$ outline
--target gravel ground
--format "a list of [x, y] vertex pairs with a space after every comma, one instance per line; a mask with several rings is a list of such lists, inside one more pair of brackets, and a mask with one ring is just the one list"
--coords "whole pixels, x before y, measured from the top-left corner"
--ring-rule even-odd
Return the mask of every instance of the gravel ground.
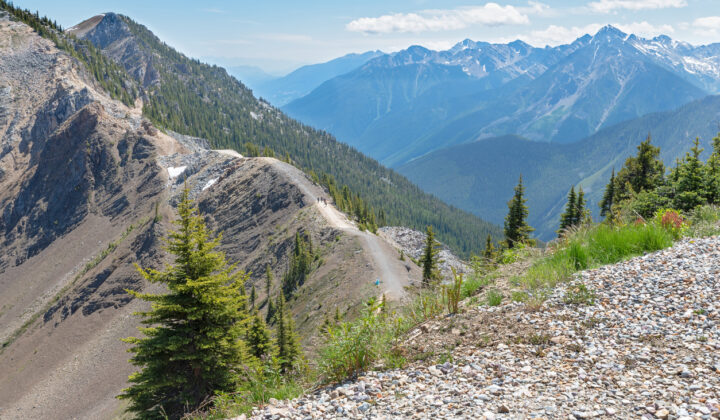
[[[541, 310], [530, 311], [522, 303], [509, 303], [496, 307], [468, 307], [463, 319], [469, 323], [462, 328], [450, 317], [436, 322], [434, 327], [422, 326], [410, 332], [405, 344], [412, 350], [441, 339], [449, 341], [440, 331], [457, 336], [457, 345], [442, 364], [427, 365], [417, 361], [406, 369], [383, 372], [369, 372], [351, 382], [327, 388], [291, 401], [276, 401], [254, 412], [252, 418], [484, 418], [488, 419], [535, 418], [622, 418], [699, 419], [720, 419], [720, 237], [685, 240], [667, 250], [578, 274], [573, 283], [558, 287]], [[566, 292], [580, 283], [595, 293], [595, 305], [565, 304]], [[503, 328], [527, 326], [525, 335], [503, 336]], [[495, 332], [494, 336], [474, 334], [474, 329]], [[490, 319], [505, 320], [494, 325], [480, 324]]]

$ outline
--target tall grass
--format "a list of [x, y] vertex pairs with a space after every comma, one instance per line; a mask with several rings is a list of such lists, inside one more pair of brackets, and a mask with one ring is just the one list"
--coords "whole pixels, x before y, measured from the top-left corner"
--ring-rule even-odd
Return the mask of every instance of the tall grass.
[[360, 317], [350, 322], [343, 322], [336, 326], [328, 329], [326, 342], [319, 350], [318, 367], [323, 380], [338, 381], [352, 376], [371, 367], [376, 361], [383, 360], [390, 365], [403, 364], [405, 360], [399, 360], [400, 356], [391, 352], [394, 340], [405, 330], [406, 325], [401, 318], [392, 313], [387, 313], [384, 305], [371, 300], [368, 304]]
[[695, 237], [704, 237], [720, 235], [720, 207], [715, 205], [707, 205], [696, 208], [690, 215], [689, 220], [690, 220], [689, 235]]
[[568, 281], [575, 272], [608, 264], [612, 264], [634, 256], [663, 249], [673, 245], [673, 234], [657, 224], [649, 223], [647, 224], [616, 226], [602, 224], [581, 230], [572, 233], [561, 242], [555, 252], [538, 260], [526, 273], [517, 280], [520, 284], [529, 289], [552, 288], [559, 282]]

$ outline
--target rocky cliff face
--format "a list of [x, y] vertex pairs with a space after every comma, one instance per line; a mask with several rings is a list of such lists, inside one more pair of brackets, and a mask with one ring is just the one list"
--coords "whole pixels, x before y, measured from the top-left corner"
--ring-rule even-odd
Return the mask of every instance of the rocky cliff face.
[[154, 58], [142, 48], [138, 39], [134, 37], [125, 21], [118, 15], [113, 12], [95, 16], [67, 30], [68, 33], [87, 40], [102, 50], [107, 55], [115, 61], [122, 64], [128, 73], [141, 83], [145, 87], [151, 86], [159, 82], [159, 75], [157, 67], [154, 63]]

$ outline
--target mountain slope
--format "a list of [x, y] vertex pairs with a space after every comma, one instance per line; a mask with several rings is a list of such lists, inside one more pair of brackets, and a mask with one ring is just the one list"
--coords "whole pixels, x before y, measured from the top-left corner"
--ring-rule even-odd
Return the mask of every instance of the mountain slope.
[[303, 66], [282, 77], [264, 81], [251, 86], [258, 97], [262, 97], [275, 106], [282, 106], [309, 93], [324, 82], [328, 80], [356, 69], [371, 59], [383, 54], [381, 51], [370, 51], [360, 54], [350, 54], [322, 63]]
[[[488, 232], [498, 237], [501, 233], [499, 228], [451, 207], [424, 193], [404, 178], [344, 144], [339, 143], [328, 134], [311, 129], [289, 118], [268, 104], [253, 97], [252, 92], [219, 67], [209, 66], [188, 58], [163, 43], [144, 27], [123, 16], [107, 13], [101, 19], [93, 18], [77, 26], [91, 28], [79, 35], [91, 41], [96, 38], [95, 33], [111, 33], [113, 41], [102, 51], [130, 71], [140, 63], [147, 68], [153, 68], [159, 75], [159, 79], [146, 90], [144, 97], [143, 115], [159, 125], [180, 133], [208, 139], [216, 148], [233, 148], [246, 154], [244, 143], [251, 142], [262, 148], [268, 146], [281, 156], [288, 154], [297, 165], [309, 171], [332, 174], [340, 185], [346, 185], [376, 209], [383, 208], [389, 224], [409, 226], [421, 230], [427, 225], [433, 225], [439, 233], [439, 239], [465, 255], [483, 248], [483, 238]], [[133, 45], [131, 53], [118, 55], [113, 52], [126, 45]]]
[[[405, 50], [375, 58], [352, 72], [327, 81], [305, 97], [298, 99], [283, 107], [290, 115], [321, 129], [330, 131], [343, 141], [373, 154], [372, 138], [382, 138], [383, 143], [392, 143], [406, 137], [413, 125], [397, 115], [411, 118], [418, 114], [417, 109], [426, 106], [429, 111], [422, 118], [448, 118], [453, 112], [434, 101], [488, 91], [518, 78], [532, 78], [541, 74], [572, 48], [544, 49], [533, 48], [519, 41], [508, 44], [480, 43], [466, 40], [447, 51], [432, 51], [420, 46], [413, 46]], [[386, 127], [398, 123], [403, 127], [389, 141], [387, 132], [377, 130], [370, 134], [374, 125], [382, 125], [386, 121]], [[382, 159], [383, 155], [373, 155]]]
[[626, 158], [636, 153], [636, 146], [651, 133], [653, 143], [661, 148], [661, 158], [669, 165], [691, 148], [691, 140], [699, 136], [707, 154], [711, 149], [710, 140], [717, 134], [720, 121], [720, 96], [709, 96], [672, 111], [651, 114], [606, 128], [587, 138], [573, 144], [556, 144], [535, 142], [515, 136], [508, 136], [486, 139], [441, 149], [402, 165], [398, 170], [426, 190], [454, 205], [475, 213], [496, 223], [501, 223], [507, 211], [506, 203], [512, 195], [512, 189], [521, 173], [526, 187], [531, 225], [535, 227], [541, 239], [548, 240], [554, 236], [570, 185], [582, 185], [588, 197], [588, 207], [597, 215], [597, 203], [600, 199], [613, 167], [618, 171]]
[[[360, 150], [393, 167], [440, 148], [488, 137], [515, 134], [537, 141], [574, 142], [594, 133], [599, 129], [652, 112], [671, 110], [716, 91], [720, 82], [720, 59], [715, 55], [718, 45], [694, 47], [661, 37], [648, 40], [626, 34], [608, 25], [592, 36], [586, 35], [569, 45], [540, 49], [518, 42], [505, 45], [478, 43], [466, 40], [447, 51], [433, 51], [415, 47], [397, 53], [390, 59], [378, 57], [356, 71], [328, 81], [310, 94], [289, 104], [284, 108], [292, 115], [312, 125], [329, 131]], [[446, 69], [428, 82], [422, 79], [413, 96], [385, 88], [406, 84], [417, 71], [416, 66]]]
[[[145, 283], [133, 264], [160, 269], [168, 260], [162, 239], [176, 216], [174, 207], [183, 185], [187, 185], [211, 227], [224, 232], [221, 245], [231, 263], [252, 273], [246, 287], [256, 286], [263, 304], [266, 265], [274, 271], [273, 297], [279, 293], [282, 274], [287, 270], [296, 232], [311, 237], [319, 258], [314, 270], [288, 303], [305, 344], [311, 347], [325, 314], [338, 311], [353, 315], [369, 297], [385, 293], [392, 299], [402, 299], [405, 285], [420, 279], [420, 269], [400, 261], [397, 251], [379, 237], [358, 230], [346, 218], [341, 228], [326, 216], [331, 206], [320, 208], [315, 197], [330, 198], [299, 169], [271, 158], [243, 158], [205, 149], [196, 139], [174, 134], [166, 135], [141, 116], [139, 111], [110, 98], [85, 65], [22, 23], [12, 20], [0, 9], [0, 299], [0, 417], [10, 419], [45, 418], [114, 418], [122, 414], [122, 407], [116, 397], [125, 386], [133, 368], [121, 338], [137, 334], [138, 319], [131, 314], [148, 308], [145, 303], [131, 298], [126, 289], [160, 292], [159, 287]], [[382, 278], [381, 286], [373, 285], [374, 278]], [[334, 210], [336, 219], [345, 217]]]

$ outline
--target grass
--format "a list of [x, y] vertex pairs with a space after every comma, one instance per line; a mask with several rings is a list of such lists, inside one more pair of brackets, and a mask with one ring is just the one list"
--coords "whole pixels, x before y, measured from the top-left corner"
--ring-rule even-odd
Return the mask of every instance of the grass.
[[587, 288], [584, 284], [581, 283], [576, 285], [569, 288], [566, 293], [563, 300], [567, 304], [585, 305], [589, 306], [594, 305], [596, 296], [594, 291]]
[[293, 399], [303, 394], [304, 390], [301, 384], [294, 378], [280, 373], [280, 371], [269, 366], [265, 365], [255, 369], [249, 373], [250, 377], [237, 392], [229, 393], [220, 393], [209, 401], [213, 405], [208, 409], [202, 408], [195, 412], [187, 414], [184, 418], [189, 419], [218, 420], [251, 414], [253, 408], [268, 403], [271, 398], [279, 400]]
[[653, 223], [637, 225], [613, 226], [605, 223], [574, 232], [562, 242], [553, 253], [537, 260], [524, 275], [517, 278], [516, 283], [529, 290], [552, 288], [559, 282], [564, 282], [569, 280], [575, 272], [604, 265], [616, 263], [631, 257], [667, 248], [673, 244], [673, 236], [671, 232]]
[[490, 289], [492, 290], [488, 290], [486, 297], [486, 302], [488, 306], [496, 306], [500, 305], [503, 299], [503, 296], [501, 292], [496, 289]]
[[500, 275], [496, 271], [486, 272], [481, 270], [475, 269], [473, 273], [469, 274], [463, 283], [461, 291], [462, 293], [462, 298], [467, 298], [473, 296], [478, 293], [478, 291], [494, 283], [495, 279]]
[[361, 316], [351, 322], [343, 322], [328, 329], [326, 343], [319, 349], [318, 366], [321, 377], [325, 380], [332, 381], [339, 381], [368, 369], [381, 360], [391, 367], [398, 367], [404, 365], [404, 360], [400, 355], [393, 351], [393, 345], [396, 338], [407, 330], [408, 324], [394, 313], [387, 313], [384, 306], [371, 298]]
[[720, 235], [720, 207], [716, 205], [706, 205], [697, 208], [690, 214], [689, 218], [690, 226], [688, 231], [688, 235], [694, 237], [706, 237]]

